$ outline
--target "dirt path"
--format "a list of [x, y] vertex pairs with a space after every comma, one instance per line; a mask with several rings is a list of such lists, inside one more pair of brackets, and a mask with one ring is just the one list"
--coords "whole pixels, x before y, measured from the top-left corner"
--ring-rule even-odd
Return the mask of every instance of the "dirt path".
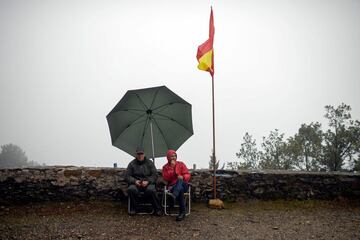
[[335, 202], [309, 201], [276, 201], [274, 202], [254, 202], [227, 204], [225, 210], [216, 210], [207, 208], [204, 204], [194, 204], [192, 214], [182, 222], [175, 222], [174, 217], [163, 216], [159, 217], [146, 215], [130, 217], [126, 212], [126, 208], [123, 204], [111, 202], [65, 203], [52, 203], [17, 206], [0, 206], [0, 239], [182, 239], [300, 239], [360, 239], [360, 202], [347, 202], [343, 203]]

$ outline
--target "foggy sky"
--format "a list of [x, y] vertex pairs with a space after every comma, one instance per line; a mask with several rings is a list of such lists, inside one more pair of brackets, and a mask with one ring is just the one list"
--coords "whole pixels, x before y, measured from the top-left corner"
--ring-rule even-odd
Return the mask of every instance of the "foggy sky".
[[[207, 39], [210, 8], [209, 1], [201, 0], [191, 1], [34, 1], [0, 0], [0, 145], [11, 143], [19, 145], [31, 160], [50, 165], [111, 166], [116, 161], [120, 167], [126, 167], [132, 157], [111, 145], [106, 116], [127, 90], [165, 85], [184, 99], [192, 104], [194, 135], [178, 149], [178, 158], [190, 167], [195, 163], [197, 167], [207, 168], [212, 145], [211, 94], [211, 79], [209, 74], [197, 69], [196, 48]], [[237, 160], [235, 154], [240, 147], [245, 132], [253, 134], [259, 146], [263, 137], [276, 128], [285, 133], [286, 138], [295, 134], [302, 123], [320, 121], [327, 130], [327, 123], [323, 117], [325, 105], [337, 106], [343, 102], [351, 106], [353, 119], [360, 119], [360, 1], [341, 0], [269, 1], [214, 1], [215, 36], [215, 62], [216, 144], [217, 157], [221, 163]], [[161, 158], [156, 161], [159, 169], [166, 161]]]

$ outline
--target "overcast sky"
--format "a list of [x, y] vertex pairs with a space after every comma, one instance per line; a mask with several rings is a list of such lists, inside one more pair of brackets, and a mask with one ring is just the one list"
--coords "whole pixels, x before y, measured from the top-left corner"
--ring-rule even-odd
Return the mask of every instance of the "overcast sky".
[[[11, 143], [19, 145], [26, 153], [29, 159], [49, 165], [112, 166], [116, 161], [120, 167], [125, 167], [133, 157], [112, 146], [106, 116], [127, 90], [165, 85], [184, 99], [192, 104], [194, 135], [178, 149], [178, 157], [190, 167], [194, 164], [199, 168], [207, 168], [212, 145], [211, 92], [211, 79], [209, 74], [197, 69], [196, 48], [207, 39], [210, 8], [210, 2], [206, 0], [188, 1], [135, 1], [68, 1], [0, 0], [0, 145]], [[360, 0], [307, 0], [297, 1], [265, 0], [231, 1], [214, 2], [215, 38], [215, 82], [217, 158], [223, 163], [236, 160], [236, 155], [246, 131], [252, 134], [260, 145], [262, 136], [277, 128], [288, 137], [294, 135], [302, 123], [321, 122], [325, 130], [327, 123], [323, 117], [325, 105], [337, 106], [343, 102], [351, 106], [353, 119], [360, 119]], [[159, 169], [165, 162], [165, 158], [159, 158], [156, 165]]]

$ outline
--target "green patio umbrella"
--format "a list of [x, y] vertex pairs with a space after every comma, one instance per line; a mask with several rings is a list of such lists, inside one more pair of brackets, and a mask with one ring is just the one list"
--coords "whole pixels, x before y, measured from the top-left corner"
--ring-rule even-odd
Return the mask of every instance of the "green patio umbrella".
[[113, 145], [135, 157], [136, 148], [139, 146], [143, 148], [147, 156], [152, 156], [153, 158], [166, 156], [167, 149], [172, 149], [176, 150], [193, 134], [191, 105], [173, 92], [165, 86], [133, 90], [129, 90], [107, 116], [107, 120]]

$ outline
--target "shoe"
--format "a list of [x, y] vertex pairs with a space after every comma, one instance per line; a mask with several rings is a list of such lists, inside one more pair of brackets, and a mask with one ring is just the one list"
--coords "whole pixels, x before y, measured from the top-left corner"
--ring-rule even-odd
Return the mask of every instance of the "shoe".
[[161, 216], [163, 213], [161, 209], [157, 209], [159, 210], [155, 210], [154, 215], [159, 216]]
[[135, 214], [137, 213], [136, 210], [133, 209], [131, 210], [127, 213], [131, 216], [137, 215]]
[[176, 221], [180, 221], [184, 220], [185, 216], [185, 213], [184, 212], [180, 212], [178, 216], [176, 217]]

